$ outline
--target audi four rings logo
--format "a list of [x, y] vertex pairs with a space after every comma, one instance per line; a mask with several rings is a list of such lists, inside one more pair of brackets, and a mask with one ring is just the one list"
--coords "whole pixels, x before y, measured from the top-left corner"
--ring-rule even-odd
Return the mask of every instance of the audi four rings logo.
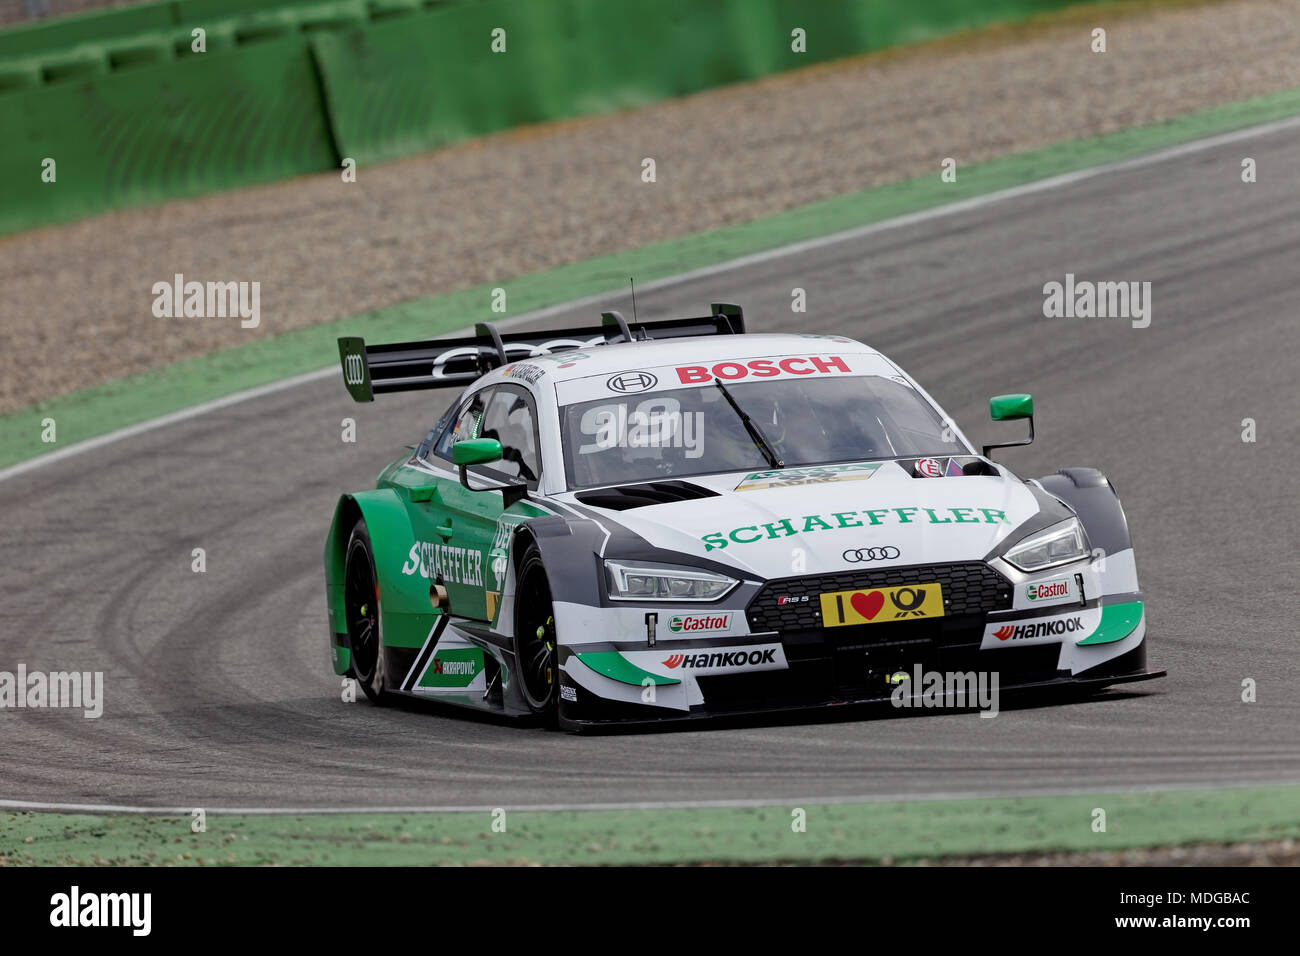
[[656, 376], [648, 372], [640, 371], [632, 371], [616, 375], [607, 380], [607, 388], [622, 393], [641, 392], [652, 388], [656, 385], [658, 380]]
[[352, 353], [346, 355], [344, 363], [345, 381], [346, 385], [359, 385], [364, 382], [365, 366], [363, 357], [359, 354]]
[[860, 563], [872, 561], [896, 559], [900, 557], [900, 550], [891, 546], [882, 546], [847, 550], [843, 552], [843, 560], [852, 563]]

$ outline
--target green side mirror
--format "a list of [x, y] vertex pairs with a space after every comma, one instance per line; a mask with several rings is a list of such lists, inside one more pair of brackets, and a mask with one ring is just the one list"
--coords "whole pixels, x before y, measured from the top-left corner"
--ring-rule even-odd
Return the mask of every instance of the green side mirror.
[[1030, 418], [1034, 415], [1034, 403], [1031, 395], [1022, 393], [995, 396], [990, 399], [990, 414], [993, 421], [1015, 420]]
[[457, 442], [452, 446], [452, 459], [454, 464], [458, 466], [468, 466], [495, 462], [502, 459], [502, 446], [497, 439], [480, 438], [478, 439], [468, 439]]

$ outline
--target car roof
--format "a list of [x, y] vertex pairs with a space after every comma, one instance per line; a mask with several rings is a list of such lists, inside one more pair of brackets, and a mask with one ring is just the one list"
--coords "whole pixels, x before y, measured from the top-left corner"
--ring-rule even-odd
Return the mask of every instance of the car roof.
[[485, 374], [475, 385], [483, 385], [504, 381], [525, 382], [534, 388], [601, 374], [678, 364], [704, 364], [779, 355], [805, 355], [835, 353], [858, 355], [879, 355], [878, 351], [845, 336], [796, 333], [750, 333], [741, 335], [697, 336], [601, 345], [529, 358], [518, 359]]

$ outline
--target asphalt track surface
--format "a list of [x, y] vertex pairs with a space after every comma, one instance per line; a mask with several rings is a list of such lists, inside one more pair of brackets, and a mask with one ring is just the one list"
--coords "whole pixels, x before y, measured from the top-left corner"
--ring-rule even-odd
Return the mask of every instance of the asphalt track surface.
[[[343, 702], [328, 662], [320, 548], [338, 493], [372, 486], [380, 466], [422, 436], [451, 395], [425, 392], [354, 406], [334, 375], [147, 432], [0, 482], [5, 526], [0, 670], [104, 670], [106, 713], [96, 721], [68, 711], [0, 711], [0, 798], [38, 803], [237, 808], [512, 807], [968, 795], [1300, 781], [1300, 657], [1297, 653], [1300, 456], [1300, 337], [1296, 287], [1300, 248], [1300, 132], [1292, 128], [936, 218], [658, 289], [639, 300], [642, 317], [695, 313], [712, 300], [742, 302], [753, 329], [841, 332], [866, 340], [907, 367], [978, 441], [1021, 436], [1018, 425], [987, 422], [988, 395], [1029, 390], [1037, 400], [1037, 442], [999, 457], [1026, 477], [1069, 465], [1100, 466], [1117, 485], [1132, 524], [1148, 611], [1150, 660], [1170, 676], [1069, 705], [1016, 707], [988, 720], [967, 712], [764, 721], [582, 738], [431, 708], [383, 708]], [[1152, 325], [1138, 330], [1123, 320], [1044, 319], [1042, 285], [1069, 272], [1086, 279], [1152, 281]], [[587, 307], [546, 320], [552, 327], [595, 320]], [[1241, 157], [1257, 159], [1259, 183], [1240, 183]], [[809, 314], [790, 313], [791, 288], [807, 289]], [[340, 442], [342, 417], [358, 419], [357, 444]], [[1258, 681], [1258, 703], [1240, 702], [1242, 679]], [[1258, 443], [1241, 442], [1242, 418], [1257, 420]], [[207, 573], [190, 571], [192, 548], [206, 548]]]

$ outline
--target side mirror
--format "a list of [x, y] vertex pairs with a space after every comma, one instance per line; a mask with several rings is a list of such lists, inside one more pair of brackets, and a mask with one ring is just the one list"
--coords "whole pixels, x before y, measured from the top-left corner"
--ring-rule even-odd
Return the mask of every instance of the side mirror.
[[452, 444], [452, 461], [459, 469], [459, 481], [468, 490], [475, 491], [468, 483], [467, 466], [492, 463], [502, 459], [503, 450], [499, 440], [482, 438], [478, 439], [467, 439]]
[[991, 451], [996, 448], [1022, 446], [1032, 443], [1034, 436], [1034, 426], [1033, 421], [1034, 405], [1032, 396], [1023, 392], [996, 396], [990, 399], [990, 416], [993, 421], [1003, 421], [1027, 419], [1029, 424], [1029, 437], [1024, 440], [983, 445], [983, 455], [988, 458]]
[[990, 399], [990, 413], [992, 420], [999, 421], [1032, 418], [1034, 411], [1033, 399], [1031, 395], [1020, 393], [995, 396]]
[[[467, 475], [467, 466], [497, 462], [503, 460], [503, 448], [497, 439], [480, 438], [463, 440], [452, 445], [452, 462], [459, 467], [459, 482], [467, 489], [473, 491], [498, 489], [474, 489], [469, 485]], [[527, 495], [528, 487], [525, 482], [501, 487], [503, 507], [507, 508]]]
[[503, 451], [500, 442], [495, 439], [482, 438], [462, 440], [452, 445], [452, 459], [454, 464], [461, 467], [491, 463], [502, 459]]

